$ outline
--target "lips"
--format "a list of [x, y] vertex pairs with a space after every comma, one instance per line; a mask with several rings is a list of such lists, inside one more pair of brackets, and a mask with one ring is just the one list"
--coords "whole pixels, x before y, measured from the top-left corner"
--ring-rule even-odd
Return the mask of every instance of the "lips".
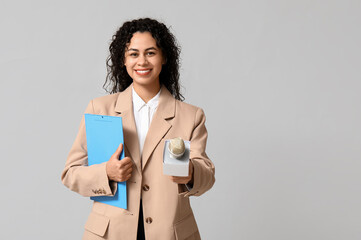
[[153, 69], [136, 69], [135, 72], [139, 75], [143, 75], [141, 76], [148, 75], [151, 71]]

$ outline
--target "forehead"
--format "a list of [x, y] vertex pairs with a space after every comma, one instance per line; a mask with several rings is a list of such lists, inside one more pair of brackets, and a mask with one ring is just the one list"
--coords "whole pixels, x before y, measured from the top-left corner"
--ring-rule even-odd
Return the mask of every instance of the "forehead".
[[131, 37], [130, 43], [127, 44], [127, 48], [133, 48], [141, 50], [142, 49], [146, 49], [152, 47], [157, 48], [156, 40], [152, 37], [151, 33], [147, 32], [136, 32], [135, 34], [134, 32], [132, 39]]

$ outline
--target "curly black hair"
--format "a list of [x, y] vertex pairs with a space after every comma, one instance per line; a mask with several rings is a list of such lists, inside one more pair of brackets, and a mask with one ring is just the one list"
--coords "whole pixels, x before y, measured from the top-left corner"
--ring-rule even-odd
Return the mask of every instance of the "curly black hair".
[[125, 22], [112, 37], [112, 41], [109, 47], [110, 54], [107, 59], [106, 63], [107, 67], [107, 76], [103, 88], [110, 93], [115, 93], [124, 91], [133, 81], [131, 77], [128, 74], [124, 65], [126, 45], [129, 43], [134, 33], [139, 32], [149, 32], [156, 41], [157, 45], [161, 50], [166, 63], [162, 67], [160, 75], [159, 74], [160, 84], [164, 85], [177, 100], [183, 101], [185, 97], [180, 93], [179, 76], [179, 62], [180, 48], [174, 36], [167, 27], [166, 25], [153, 19], [147, 18], [141, 18]]

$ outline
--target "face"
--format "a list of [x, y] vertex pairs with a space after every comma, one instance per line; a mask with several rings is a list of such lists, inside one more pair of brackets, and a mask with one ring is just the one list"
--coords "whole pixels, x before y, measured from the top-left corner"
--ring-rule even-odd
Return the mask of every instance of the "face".
[[159, 85], [159, 75], [161, 71], [164, 60], [161, 50], [157, 46], [156, 41], [149, 32], [136, 32], [131, 39], [130, 43], [129, 43], [125, 52], [125, 65], [128, 73], [133, 80], [133, 85], [140, 85], [144, 87], [151, 86]]

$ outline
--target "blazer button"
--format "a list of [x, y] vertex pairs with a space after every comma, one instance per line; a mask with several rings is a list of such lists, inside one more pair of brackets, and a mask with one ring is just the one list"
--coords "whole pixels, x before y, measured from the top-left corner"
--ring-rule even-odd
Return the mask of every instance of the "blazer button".
[[144, 185], [142, 188], [144, 191], [148, 191], [150, 188], [148, 185]]
[[147, 218], [146, 219], [146, 223], [151, 224], [152, 223], [152, 219], [153, 218], [149, 217]]

